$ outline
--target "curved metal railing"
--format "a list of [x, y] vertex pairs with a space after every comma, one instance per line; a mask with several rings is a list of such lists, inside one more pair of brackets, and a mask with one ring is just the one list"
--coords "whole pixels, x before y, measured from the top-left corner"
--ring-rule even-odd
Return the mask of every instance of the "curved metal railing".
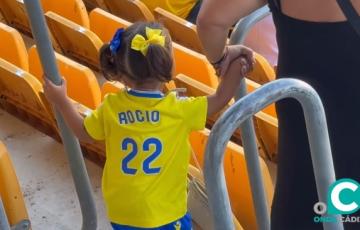
[[[216, 229], [221, 229], [228, 230], [233, 229], [232, 214], [224, 176], [223, 163], [224, 149], [232, 134], [242, 123], [267, 106], [284, 98], [293, 98], [299, 101], [302, 107], [304, 112], [310, 147], [314, 173], [318, 193], [319, 201], [326, 202], [328, 188], [335, 180], [335, 175], [326, 120], [324, 109], [321, 100], [315, 90], [309, 85], [303, 81], [292, 79], [279, 79], [266, 84], [255, 91], [239, 100], [222, 115], [214, 125], [210, 134], [206, 149], [205, 160], [205, 168], [204, 172], [209, 201], [213, 216]], [[335, 223], [323, 223], [325, 230], [340, 230], [344, 228], [340, 221]], [[258, 227], [262, 230], [270, 228], [270, 222], [265, 225], [267, 228]], [[340, 219], [338, 214], [333, 216]]]

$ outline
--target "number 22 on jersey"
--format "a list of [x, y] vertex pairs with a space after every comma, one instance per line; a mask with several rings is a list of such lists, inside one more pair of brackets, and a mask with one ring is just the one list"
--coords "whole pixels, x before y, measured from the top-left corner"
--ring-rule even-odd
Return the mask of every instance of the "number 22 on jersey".
[[[142, 169], [145, 174], [156, 174], [160, 172], [161, 167], [152, 168], [150, 167], [151, 163], [155, 161], [162, 153], [162, 144], [160, 140], [152, 137], [145, 140], [140, 145], [143, 152], [149, 152], [151, 145], [155, 147], [153, 152], [142, 162]], [[139, 144], [135, 142], [135, 140], [131, 138], [126, 138], [121, 142], [121, 147], [122, 151], [126, 152], [128, 154], [122, 159], [121, 166], [122, 171], [126, 174], [135, 175], [139, 169], [129, 167], [129, 163], [138, 155]]]

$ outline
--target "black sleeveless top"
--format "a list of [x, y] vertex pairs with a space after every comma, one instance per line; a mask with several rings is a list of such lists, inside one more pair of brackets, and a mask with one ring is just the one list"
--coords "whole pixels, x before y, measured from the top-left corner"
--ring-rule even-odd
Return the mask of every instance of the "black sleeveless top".
[[[327, 119], [335, 169], [337, 179], [344, 178], [350, 178], [360, 182], [360, 151], [356, 144], [360, 139], [360, 38], [352, 27], [347, 21], [341, 22], [313, 22], [296, 19], [282, 13], [280, 3], [275, 0], [269, 0], [269, 4], [277, 31], [277, 39], [279, 50], [277, 73], [278, 78], [289, 77], [300, 79], [310, 84], [319, 94], [323, 102]], [[272, 208], [272, 229], [299, 229], [303, 230], [322, 229], [322, 224], [314, 222], [315, 214], [312, 207], [318, 201], [308, 142], [303, 113], [300, 104], [293, 99], [285, 99], [276, 104], [279, 122], [278, 161], [278, 169], [277, 180]], [[360, 223], [345, 225], [347, 229], [360, 229]], [[354, 216], [360, 216], [359, 210]]]

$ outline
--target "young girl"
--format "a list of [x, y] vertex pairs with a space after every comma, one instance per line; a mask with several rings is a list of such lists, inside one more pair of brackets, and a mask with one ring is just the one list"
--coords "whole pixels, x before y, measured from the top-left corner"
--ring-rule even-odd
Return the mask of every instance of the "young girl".
[[114, 229], [191, 229], [191, 219], [187, 212], [187, 172], [190, 154], [190, 145], [188, 139], [191, 131], [204, 129], [207, 116], [211, 115], [221, 110], [233, 96], [244, 73], [244, 68], [249, 69], [252, 65], [252, 51], [242, 47], [247, 59], [239, 57], [235, 60], [221, 82], [215, 94], [207, 97], [177, 97], [176, 93], [171, 92], [165, 95], [162, 92], [164, 84], [172, 79], [173, 62], [172, 49], [172, 42], [167, 30], [157, 23], [153, 22], [141, 22], [134, 24], [126, 29], [119, 29], [110, 43], [103, 46], [100, 52], [100, 63], [105, 76], [108, 80], [121, 81], [131, 87], [114, 94], [109, 94], [98, 108], [85, 118], [82, 118], [66, 95], [66, 84], [57, 86], [46, 80], [44, 90], [47, 97], [55, 105], [78, 138], [83, 141], [100, 140], [106, 140], [106, 161], [103, 172], [102, 189], [108, 215]]

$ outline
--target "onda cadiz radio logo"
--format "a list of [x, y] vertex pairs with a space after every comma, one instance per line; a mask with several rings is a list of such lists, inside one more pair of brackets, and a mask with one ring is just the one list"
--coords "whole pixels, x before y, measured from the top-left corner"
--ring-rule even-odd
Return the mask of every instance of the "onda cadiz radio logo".
[[340, 221], [345, 222], [360, 222], [360, 216], [349, 216], [346, 214], [352, 214], [356, 212], [360, 209], [360, 185], [357, 181], [350, 179], [345, 178], [337, 181], [330, 186], [327, 197], [327, 204], [319, 202], [314, 205], [314, 212], [320, 216], [314, 216], [314, 222], [334, 222], [338, 221], [335, 217], [330, 215], [339, 214], [343, 214], [343, 215]]

